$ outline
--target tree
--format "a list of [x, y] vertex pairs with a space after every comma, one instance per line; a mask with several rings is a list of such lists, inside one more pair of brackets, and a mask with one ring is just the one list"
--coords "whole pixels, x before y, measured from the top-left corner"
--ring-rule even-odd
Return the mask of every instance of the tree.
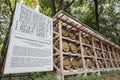
[[0, 3], [0, 42], [1, 44], [4, 40], [6, 33], [8, 29], [8, 27], [10, 23], [10, 17], [12, 12], [12, 8], [9, 6], [11, 6], [10, 2], [6, 0], [2, 0]]
[[96, 23], [97, 28], [98, 26], [97, 31], [99, 31], [99, 16], [98, 9], [98, 5], [100, 1], [101, 0], [97, 1], [99, 0], [94, 0], [95, 9], [94, 10], [95, 17]]
[[[76, 1], [74, 0], [70, 1], [72, 0], [38, 0], [39, 4], [40, 8], [39, 6], [39, 11], [49, 16], [54, 16], [58, 11], [62, 9], [62, 10], [66, 11], [69, 10], [67, 9], [71, 7], [70, 6]], [[50, 3], [51, 4], [48, 3], [49, 1]]]
[[[39, 11], [51, 17], [55, 15], [58, 11], [62, 9], [62, 10], [66, 11], [75, 17], [82, 22], [86, 24], [92, 28], [98, 31], [109, 38], [111, 40], [112, 40], [118, 44], [120, 44], [120, 39], [118, 39], [120, 35], [119, 21], [120, 17], [119, 14], [120, 16], [119, 10], [116, 13], [116, 9], [117, 7], [119, 8], [120, 6], [119, 4], [120, 2], [119, 0], [107, 0], [103, 1], [99, 0], [9, 0], [2, 0], [2, 2], [0, 2], [1, 6], [0, 19], [0, 41], [3, 42], [6, 32], [11, 21], [9, 19], [12, 12], [15, 6], [15, 1], [19, 2], [28, 6], [35, 9], [35, 8], [39, 8]], [[10, 4], [7, 3], [9, 2]], [[9, 9], [8, 7], [9, 4]], [[3, 20], [5, 21], [2, 21]], [[8, 24], [5, 24], [6, 23]]]
[[[120, 22], [119, 18], [120, 19], [119, 9], [118, 9], [120, 7], [119, 2], [120, 4], [120, 1], [118, 0], [107, 0], [103, 1], [99, 0], [77, 0], [71, 7], [72, 9], [71, 14], [82, 22], [86, 24], [97, 31], [105, 36], [110, 40], [111, 40], [116, 43], [120, 45], [120, 41], [119, 37], [120, 35], [117, 35], [120, 33], [119, 30], [120, 32], [119, 24], [120, 26], [119, 20]], [[116, 13], [116, 7], [117, 9], [118, 11]], [[117, 5], [119, 7], [117, 8]]]

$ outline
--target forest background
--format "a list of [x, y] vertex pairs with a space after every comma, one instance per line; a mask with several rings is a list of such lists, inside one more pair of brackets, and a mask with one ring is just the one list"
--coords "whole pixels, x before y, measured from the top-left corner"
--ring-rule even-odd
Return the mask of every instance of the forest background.
[[82, 22], [100, 33], [106, 37], [108, 38], [108, 40], [112, 41], [117, 44], [120, 45], [120, 0], [0, 0], [0, 44], [1, 46], [5, 38], [5, 36], [9, 28], [10, 25], [11, 27], [13, 17], [14, 17], [15, 6], [17, 2], [19, 2], [27, 6], [37, 10], [38, 11], [50, 17], [53, 17], [57, 12], [61, 10], [61, 9], [65, 11], [71, 15], [76, 18], [81, 22]]

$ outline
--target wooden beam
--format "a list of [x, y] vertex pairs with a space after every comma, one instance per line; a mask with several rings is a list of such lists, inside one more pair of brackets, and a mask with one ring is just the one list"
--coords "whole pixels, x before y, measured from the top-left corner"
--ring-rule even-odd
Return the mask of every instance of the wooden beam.
[[106, 69], [107, 68], [106, 59], [105, 61], [105, 57], [104, 53], [105, 55], [103, 47], [103, 43], [100, 41], [102, 52], [104, 59]]
[[60, 65], [61, 75], [61, 79], [64, 80], [63, 70], [64, 72], [63, 65], [63, 55], [62, 42], [62, 22], [63, 21], [59, 20], [59, 41], [60, 53], [59, 51], [60, 55]]
[[79, 31], [79, 35], [80, 45], [81, 53], [83, 66], [83, 70], [85, 71], [86, 69], [84, 57], [84, 52], [83, 48], [82, 41], [81, 31]]
[[114, 47], [112, 47], [112, 52], [114, 56], [115, 60], [114, 58], [115, 62], [115, 63], [117, 66], [118, 67], [117, 59], [115, 55], [116, 53], [114, 51]]
[[92, 46], [94, 54], [95, 61], [98, 71], [100, 68], [98, 64], [97, 57], [97, 56], [95, 48], [94, 39], [93, 35], [92, 37]]
[[113, 69], [114, 67], [114, 63], [113, 65], [112, 57], [110, 52], [109, 45], [107, 45], [108, 53], [110, 57], [110, 61], [112, 65]]

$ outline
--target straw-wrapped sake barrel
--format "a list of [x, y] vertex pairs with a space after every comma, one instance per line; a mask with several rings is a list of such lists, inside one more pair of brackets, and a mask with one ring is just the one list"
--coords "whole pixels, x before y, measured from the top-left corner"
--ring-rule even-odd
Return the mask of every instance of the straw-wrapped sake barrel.
[[69, 36], [71, 39], [75, 39], [76, 37], [75, 32], [73, 31], [71, 31], [69, 32]]
[[79, 68], [83, 68], [83, 66], [82, 59], [79, 59]]
[[82, 42], [85, 43], [86, 43], [87, 39], [85, 36], [82, 36]]
[[97, 41], [95, 41], [95, 47], [97, 47]]
[[106, 50], [107, 50], [107, 48], [104, 44], [103, 49]]
[[83, 47], [84, 56], [85, 55], [87, 55], [87, 51], [86, 47]]
[[117, 65], [115, 61], [113, 61], [114, 66], [117, 67]]
[[77, 48], [77, 52], [80, 53], [81, 53], [81, 50], [79, 45]]
[[68, 32], [67, 28], [63, 27], [62, 30], [62, 34], [65, 38], [66, 37], [69, 35], [69, 30]]
[[87, 47], [86, 52], [87, 55], [90, 56], [92, 52], [90, 48]]
[[[110, 69], [112, 66], [112, 65], [110, 61], [109, 62]], [[116, 65], [116, 67], [117, 67], [117, 66]]]
[[98, 50], [96, 50], [97, 57], [100, 57], [101, 59], [101, 56]]
[[111, 68], [111, 64], [110, 61], [106, 61], [107, 67], [110, 68]]
[[85, 67], [88, 68], [88, 64], [87, 59], [84, 60], [85, 63]]
[[82, 36], [82, 42], [88, 44], [92, 43], [91, 42], [91, 40], [87, 37]]
[[[108, 59], [110, 59], [110, 56], [108, 52], [107, 55]], [[117, 56], [118, 58], [120, 57], [118, 56]]]
[[71, 66], [71, 62], [69, 58], [67, 57], [66, 56], [63, 60], [63, 66], [65, 70], [69, 70]]
[[86, 43], [90, 45], [91, 45], [91, 38], [87, 38], [87, 42]]
[[70, 49], [68, 42], [64, 41], [62, 43], [62, 47], [64, 52], [68, 52]]
[[105, 61], [102, 61], [102, 68], [105, 68]]
[[94, 66], [93, 61], [90, 59], [86, 59], [88, 68], [92, 69]]
[[98, 64], [100, 68], [102, 68], [102, 64], [103, 65], [101, 61], [102, 60], [98, 60]]
[[105, 52], [105, 58], [108, 59], [109, 55], [109, 54]]
[[102, 59], [103, 57], [104, 59], [103, 53], [99, 51], [99, 53]]
[[77, 58], [73, 58], [71, 61], [73, 69], [78, 69], [79, 65], [79, 60]]
[[115, 59], [114, 54], [110, 53], [112, 57], [112, 59]]
[[95, 42], [95, 47], [100, 48], [100, 43], [96, 41]]
[[77, 45], [73, 44], [75, 43], [70, 43], [69, 45], [72, 53], [77, 53]]

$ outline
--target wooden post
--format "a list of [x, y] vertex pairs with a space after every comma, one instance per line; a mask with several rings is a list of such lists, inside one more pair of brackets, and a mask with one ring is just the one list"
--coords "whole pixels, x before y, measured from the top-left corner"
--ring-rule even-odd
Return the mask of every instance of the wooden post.
[[11, 9], [10, 23], [8, 29], [7, 33], [6, 34], [5, 39], [3, 43], [3, 45], [1, 51], [1, 57], [3, 58], [0, 64], [1, 64], [0, 67], [0, 80], [2, 79], [3, 69], [2, 71], [6, 57], [8, 47], [10, 35], [11, 28], [13, 20], [13, 18], [16, 7], [17, 0], [15, 0], [15, 7], [12, 12], [12, 10], [11, 6], [12, 8], [10, 1], [8, 0], [8, 3], [10, 4], [8, 4]]
[[108, 45], [107, 44], [108, 53], [110, 57], [110, 61], [112, 65], [113, 69], [114, 67], [114, 65], [112, 59], [111, 53]]
[[117, 66], [118, 67], [117, 59], [115, 55], [116, 53], [114, 51], [114, 47], [112, 47], [112, 52], [114, 56], [115, 60], [114, 58], [115, 63]]
[[59, 41], [60, 53], [59, 51], [60, 55], [60, 63], [61, 75], [61, 79], [64, 80], [64, 76], [63, 71], [64, 71], [63, 66], [63, 56], [62, 43], [62, 22], [63, 21], [59, 20]]
[[[92, 46], [94, 54], [95, 62], [98, 70], [100, 69], [98, 64], [96, 52], [95, 47], [94, 41], [94, 37], [92, 35]], [[98, 71], [98, 75], [100, 75], [100, 72]]]
[[[118, 51], [120, 49], [116, 49], [116, 53], [118, 58], [120, 57]], [[119, 60], [117, 58], [118, 68], [120, 67], [119, 64]]]
[[[84, 58], [84, 54], [82, 42], [82, 36], [81, 33], [83, 32], [79, 30], [79, 34], [80, 46], [82, 58], [83, 68], [84, 72], [86, 69], [86, 67]], [[86, 76], [86, 73], [83, 75]]]
[[105, 60], [105, 55], [103, 47], [103, 43], [101, 42], [100, 41], [102, 52], [104, 58], [105, 66], [107, 69], [106, 58]]

